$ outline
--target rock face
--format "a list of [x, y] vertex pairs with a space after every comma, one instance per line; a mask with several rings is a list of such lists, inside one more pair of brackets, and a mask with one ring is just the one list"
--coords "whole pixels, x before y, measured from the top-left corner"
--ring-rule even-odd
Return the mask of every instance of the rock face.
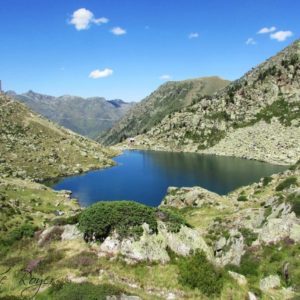
[[196, 230], [184, 226], [183, 225], [178, 233], [172, 233], [168, 231], [164, 223], [159, 222], [157, 234], [151, 234], [148, 224], [144, 224], [143, 227], [144, 232], [140, 239], [136, 241], [128, 238], [121, 240], [115, 235], [107, 237], [100, 246], [99, 255], [111, 256], [111, 255], [115, 256], [119, 254], [123, 255], [127, 261], [137, 262], [135, 261], [159, 261], [166, 264], [170, 259], [169, 255], [167, 251], [167, 247], [179, 255], [187, 256], [193, 251], [199, 249], [205, 252], [208, 258], [212, 259], [212, 253], [202, 237]]
[[150, 95], [139, 103], [124, 116], [115, 126], [98, 139], [106, 144], [115, 144], [125, 139], [145, 132], [149, 130], [158, 123], [165, 117], [180, 109], [189, 105], [196, 99], [201, 96], [208, 95], [212, 95], [220, 89], [228, 85], [229, 81], [216, 77], [206, 77], [208, 78], [203, 78], [174, 82], [169, 82], [163, 85]]
[[133, 107], [135, 103], [128, 103], [121, 100], [114, 100], [108, 101], [101, 97], [84, 98], [76, 96], [64, 95], [66, 96], [55, 97], [41, 94], [31, 91], [23, 94], [8, 93], [15, 99], [27, 105], [30, 109], [59, 124], [75, 132], [88, 137], [95, 138], [101, 133], [109, 129]]
[[169, 187], [166, 196], [163, 200], [161, 206], [170, 206], [178, 208], [182, 208], [188, 206], [200, 207], [204, 205], [208, 205], [221, 204], [222, 197], [217, 194], [200, 187], [187, 188], [183, 188]]
[[300, 220], [296, 218], [294, 213], [278, 218], [273, 218], [268, 221], [265, 226], [263, 226], [259, 235], [260, 240], [265, 243], [277, 242], [285, 238], [290, 238], [296, 242], [300, 242]]
[[[159, 150], [195, 152], [234, 156], [260, 160], [278, 164], [294, 164], [300, 156], [300, 127], [300, 41], [298, 40], [275, 56], [258, 66], [211, 97], [197, 97], [193, 103], [165, 117], [148, 131], [139, 135], [135, 137], [135, 142], [129, 145], [124, 143], [123, 147]], [[137, 120], [131, 115], [131, 123], [134, 124]]]
[[283, 126], [276, 118], [269, 123], [261, 121], [251, 126], [243, 128], [240, 128], [234, 131], [229, 131], [224, 138], [216, 145], [208, 149], [203, 151], [203, 153], [213, 154], [255, 159], [261, 161], [266, 161], [278, 164], [290, 164], [295, 162], [295, 158], [300, 157], [300, 147], [298, 146], [300, 138], [300, 126]]
[[79, 173], [95, 168], [107, 167], [114, 164], [110, 158], [117, 153], [105, 148], [93, 141], [76, 134], [64, 128], [60, 127], [32, 112], [24, 105], [4, 95], [0, 95], [0, 156], [2, 161], [0, 164], [0, 174], [3, 176], [11, 176], [21, 178], [29, 178], [39, 180]]

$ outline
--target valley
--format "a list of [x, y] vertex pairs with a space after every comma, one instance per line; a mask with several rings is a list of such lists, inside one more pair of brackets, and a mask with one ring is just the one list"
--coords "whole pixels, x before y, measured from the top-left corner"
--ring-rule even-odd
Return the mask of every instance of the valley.
[[[7, 94], [0, 94], [0, 299], [12, 300], [29, 299], [129, 300], [188, 299], [298, 299], [300, 295], [300, 128], [300, 40], [295, 42], [236, 81], [231, 82], [215, 77], [167, 83], [131, 109], [106, 133], [93, 134], [103, 145], [48, 120]], [[97, 176], [94, 183], [100, 190], [89, 192], [86, 185], [77, 195], [76, 190], [85, 180], [91, 181], [94, 174], [112, 174], [106, 178]], [[126, 193], [120, 187], [149, 194], [147, 200]], [[51, 178], [62, 185], [55, 190], [44, 184]], [[63, 185], [74, 179], [74, 194]], [[141, 151], [123, 152], [128, 149], [157, 150], [166, 151]], [[81, 203], [80, 192], [88, 194]], [[122, 190], [113, 196], [113, 190]], [[126, 181], [123, 186], [118, 180]]]

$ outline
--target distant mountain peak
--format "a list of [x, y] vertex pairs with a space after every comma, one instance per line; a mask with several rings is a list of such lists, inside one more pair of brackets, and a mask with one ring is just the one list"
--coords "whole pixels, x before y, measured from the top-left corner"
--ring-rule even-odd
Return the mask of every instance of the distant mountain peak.
[[119, 107], [125, 104], [129, 104], [128, 103], [120, 99], [114, 99], [112, 100], [107, 100], [107, 101], [116, 107]]

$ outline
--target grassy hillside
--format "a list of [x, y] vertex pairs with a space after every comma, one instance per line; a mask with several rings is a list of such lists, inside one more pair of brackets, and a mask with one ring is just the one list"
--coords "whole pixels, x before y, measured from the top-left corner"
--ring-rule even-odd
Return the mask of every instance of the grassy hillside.
[[191, 104], [196, 99], [205, 95], [211, 96], [217, 91], [226, 86], [230, 82], [217, 77], [209, 77], [175, 82], [168, 82], [160, 87], [154, 92], [135, 106], [117, 123], [112, 128], [98, 139], [106, 144], [114, 144], [124, 140], [125, 139], [146, 132], [156, 125], [166, 116], [171, 113], [179, 110]]
[[24, 105], [5, 95], [0, 95], [0, 172], [2, 176], [10, 176], [24, 178], [32, 178], [41, 180], [47, 178], [82, 172], [90, 169], [110, 166], [114, 163], [110, 158], [116, 153], [101, 146], [97, 143], [56, 125], [32, 112]]

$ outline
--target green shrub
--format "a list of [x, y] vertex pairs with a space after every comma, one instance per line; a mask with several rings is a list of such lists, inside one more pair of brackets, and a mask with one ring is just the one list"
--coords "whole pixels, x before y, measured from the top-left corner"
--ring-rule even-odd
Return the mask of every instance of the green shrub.
[[292, 176], [290, 177], [289, 177], [284, 180], [278, 185], [277, 184], [276, 191], [281, 191], [288, 188], [292, 185], [298, 184], [297, 183], [297, 177]]
[[178, 264], [179, 270], [179, 281], [181, 285], [187, 286], [193, 289], [197, 288], [204, 294], [208, 296], [220, 295], [224, 282], [223, 273], [219, 270], [211, 263], [207, 259], [203, 252], [198, 251], [194, 255], [187, 257], [181, 258]]
[[246, 252], [242, 257], [241, 259], [240, 266], [228, 266], [228, 268], [241, 274], [245, 276], [258, 276], [258, 270], [260, 265], [260, 261], [254, 254], [250, 252]]
[[182, 225], [184, 225], [190, 227], [190, 226], [185, 220], [182, 216], [177, 213], [176, 212], [166, 208], [162, 208], [158, 209], [156, 214], [160, 220], [166, 223], [168, 231], [177, 233], [178, 232], [180, 231]]
[[59, 282], [54, 285], [48, 290], [42, 294], [37, 296], [37, 300], [44, 300], [48, 299], [63, 300], [69, 299], [76, 300], [106, 300], [108, 296], [120, 296], [124, 291], [119, 288], [112, 285], [107, 284], [95, 285], [91, 283], [83, 283], [79, 284], [73, 283], [61, 283]]
[[34, 236], [34, 232], [36, 231], [36, 227], [29, 223], [26, 223], [16, 228], [10, 233], [9, 238], [10, 239], [13, 241], [21, 240], [23, 238], [29, 238]]
[[77, 224], [78, 223], [80, 214], [76, 214], [76, 215], [68, 217], [63, 217], [55, 218], [51, 223], [52, 225], [56, 225], [61, 226], [70, 224], [71, 225]]
[[237, 201], [248, 201], [248, 199], [246, 195], [239, 195], [239, 198], [238, 196]]
[[240, 228], [239, 230], [242, 234], [244, 238], [245, 242], [247, 246], [251, 246], [252, 242], [256, 240], [258, 236], [259, 235], [255, 233], [251, 230], [247, 228]]
[[267, 186], [273, 179], [274, 178], [267, 176], [269, 177], [264, 177], [262, 182], [263, 184], [263, 186]]
[[297, 217], [300, 217], [300, 195], [296, 193], [292, 193], [294, 194], [291, 194], [287, 197], [286, 202], [290, 203], [292, 207], [292, 211], [294, 211]]
[[155, 213], [155, 209], [135, 202], [125, 201], [115, 201], [111, 202], [99, 202], [89, 207], [82, 212], [79, 218], [79, 229], [84, 232], [86, 239], [90, 240], [94, 235], [97, 240], [103, 240], [115, 230], [119, 234], [121, 238], [130, 236], [137, 237], [141, 236], [143, 231], [141, 226], [143, 223], [147, 223], [153, 232], [157, 232], [157, 223]]

